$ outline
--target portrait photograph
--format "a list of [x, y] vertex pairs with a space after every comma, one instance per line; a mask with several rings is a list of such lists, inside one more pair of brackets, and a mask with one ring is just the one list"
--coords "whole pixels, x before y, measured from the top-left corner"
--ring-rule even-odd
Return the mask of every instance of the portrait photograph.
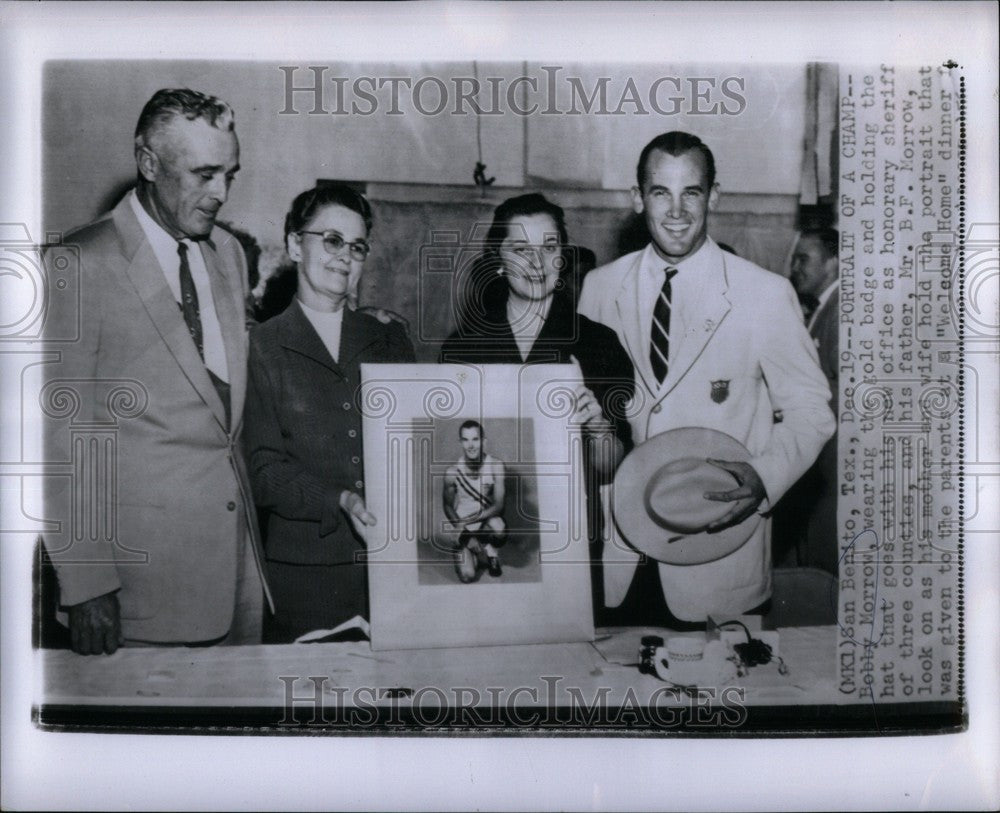
[[365, 365], [359, 400], [365, 412], [366, 493], [369, 510], [386, 521], [366, 529], [366, 554], [371, 607], [371, 645], [375, 650], [592, 640], [589, 546], [584, 527], [581, 431], [572, 421], [572, 392], [577, 374], [571, 365], [447, 365]]
[[[494, 418], [485, 425], [472, 417], [435, 421], [432, 432], [430, 460], [415, 460], [414, 480], [418, 496], [429, 494], [430, 499], [418, 501], [418, 579], [421, 584], [477, 583], [485, 573], [494, 578], [503, 577], [503, 583], [538, 582], [541, 576], [537, 482], [532, 463], [526, 462], [534, 459], [534, 429], [532, 420]], [[493, 517], [471, 523], [477, 527], [468, 529], [457, 521], [469, 516], [475, 516], [498, 500], [500, 511]], [[483, 546], [497, 542], [494, 551], [486, 551]], [[450, 520], [445, 504], [458, 515]], [[490, 558], [498, 559], [491, 572]], [[518, 459], [519, 451], [527, 457]]]

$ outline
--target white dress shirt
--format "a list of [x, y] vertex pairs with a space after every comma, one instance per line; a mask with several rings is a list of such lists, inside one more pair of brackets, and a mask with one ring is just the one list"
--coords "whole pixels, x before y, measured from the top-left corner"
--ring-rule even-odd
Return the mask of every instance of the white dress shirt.
[[306, 317], [313, 326], [328, 351], [335, 362], [339, 363], [339, 349], [341, 338], [344, 309], [344, 306], [334, 311], [319, 311], [306, 306], [302, 301], [297, 299], [297, 303]]
[[[203, 349], [205, 366], [222, 381], [229, 382], [228, 369], [221, 329], [214, 304], [210, 279], [199, 242], [185, 238], [183, 242], [188, 246], [188, 261], [197, 294], [202, 332]], [[160, 265], [172, 294], [179, 306], [182, 301], [179, 276], [180, 270], [180, 259], [178, 251], [178, 240], [173, 237], [146, 212], [133, 189], [129, 194], [131, 206]]]
[[713, 271], [711, 251], [706, 251], [707, 242], [694, 254], [679, 262], [664, 260], [654, 250], [652, 243], [648, 244], [642, 257], [639, 273], [641, 319], [643, 324], [649, 324], [648, 340], [651, 346], [653, 312], [665, 279], [665, 271], [668, 267], [678, 269], [671, 281], [671, 314], [670, 319], [668, 365], [673, 363], [680, 340], [690, 326], [685, 313], [685, 303], [693, 301], [698, 292], [698, 287], [708, 276], [708, 272]]

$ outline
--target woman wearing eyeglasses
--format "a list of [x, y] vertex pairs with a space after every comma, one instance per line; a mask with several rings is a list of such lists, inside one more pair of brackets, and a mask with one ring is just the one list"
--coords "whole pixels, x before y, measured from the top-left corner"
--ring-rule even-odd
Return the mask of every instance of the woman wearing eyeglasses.
[[[578, 314], [573, 293], [573, 249], [568, 244], [563, 209], [538, 193], [509, 198], [496, 208], [484, 250], [470, 276], [468, 293], [458, 319], [458, 328], [443, 344], [439, 359], [443, 363], [489, 364], [578, 363], [584, 382], [576, 391], [576, 411], [590, 442], [586, 445], [591, 538], [596, 540], [601, 532], [597, 505], [597, 486], [608, 482], [632, 440], [623, 409], [634, 393], [634, 371], [629, 357], [613, 331]], [[597, 579], [595, 597], [599, 598], [600, 583]]]
[[377, 520], [365, 507], [361, 417], [356, 399], [362, 363], [414, 362], [414, 351], [401, 323], [385, 322], [352, 309], [347, 298], [356, 290], [370, 246], [371, 208], [365, 197], [345, 185], [329, 184], [299, 194], [284, 220], [287, 255], [297, 264], [298, 284], [296, 298], [285, 311], [252, 330], [244, 435], [255, 501], [266, 517], [267, 568], [277, 613], [264, 621], [264, 642], [290, 642], [306, 631], [335, 626], [357, 615], [368, 618], [365, 563], [356, 561], [356, 554], [363, 550], [362, 529]]

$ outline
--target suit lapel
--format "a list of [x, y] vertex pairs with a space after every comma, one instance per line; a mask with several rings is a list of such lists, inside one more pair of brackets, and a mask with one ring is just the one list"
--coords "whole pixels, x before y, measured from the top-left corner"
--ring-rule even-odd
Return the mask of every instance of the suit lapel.
[[[277, 318], [282, 320], [281, 341], [282, 346], [307, 358], [324, 367], [335, 374], [340, 378], [344, 377], [343, 369], [333, 358], [315, 329], [303, 312], [297, 300], [293, 300], [286, 310]], [[347, 326], [346, 314], [341, 330], [341, 347], [343, 347]]]
[[821, 307], [820, 306], [810, 319], [809, 328], [809, 332], [812, 338], [819, 338], [826, 316], [827, 311], [832, 308], [839, 309], [839, 284], [831, 293]]
[[626, 347], [642, 382], [650, 393], [655, 395], [659, 387], [653, 374], [649, 358], [649, 325], [644, 325], [639, 276], [646, 251], [641, 251], [623, 277], [621, 286], [616, 297], [616, 305]]
[[112, 212], [128, 263], [126, 273], [169, 352], [173, 355], [182, 372], [212, 412], [224, 432], [226, 431], [224, 407], [184, 322], [183, 316], [168, 286], [165, 275], [133, 212], [127, 195]]
[[[560, 363], [563, 359], [567, 359], [572, 350], [572, 342], [577, 339], [572, 302], [563, 294], [557, 293], [553, 295], [548, 313], [526, 359], [527, 363]], [[520, 353], [516, 341], [508, 323], [504, 320], [513, 350], [519, 357]]]
[[[728, 283], [723, 251], [717, 249], [719, 266], [712, 276], [697, 287], [697, 294], [690, 306], [684, 306], [686, 328], [677, 345], [677, 351], [661, 386], [660, 395], [664, 396], [674, 389], [700, 356], [731, 308], [727, 295]], [[672, 334], [671, 342], [679, 341]]]
[[345, 310], [341, 335], [339, 358], [341, 367], [345, 369], [355, 364], [357, 359], [366, 349], [380, 338], [380, 332], [374, 329], [369, 320], [348, 307]]
[[[235, 290], [215, 247], [206, 241], [199, 243], [211, 285], [214, 306], [221, 330], [229, 377], [232, 417], [241, 416], [245, 397], [246, 381], [247, 349], [244, 341], [245, 323], [239, 284]], [[214, 236], [219, 239], [228, 239], [217, 231]]]

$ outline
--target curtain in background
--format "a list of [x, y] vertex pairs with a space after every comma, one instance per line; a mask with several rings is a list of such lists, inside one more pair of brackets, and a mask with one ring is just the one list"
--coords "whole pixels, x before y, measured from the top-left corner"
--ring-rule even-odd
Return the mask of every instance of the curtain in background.
[[800, 204], [804, 206], [816, 205], [835, 195], [837, 186], [837, 101], [839, 89], [838, 65], [830, 63], [809, 63], [807, 67], [806, 88], [806, 116], [800, 190]]

